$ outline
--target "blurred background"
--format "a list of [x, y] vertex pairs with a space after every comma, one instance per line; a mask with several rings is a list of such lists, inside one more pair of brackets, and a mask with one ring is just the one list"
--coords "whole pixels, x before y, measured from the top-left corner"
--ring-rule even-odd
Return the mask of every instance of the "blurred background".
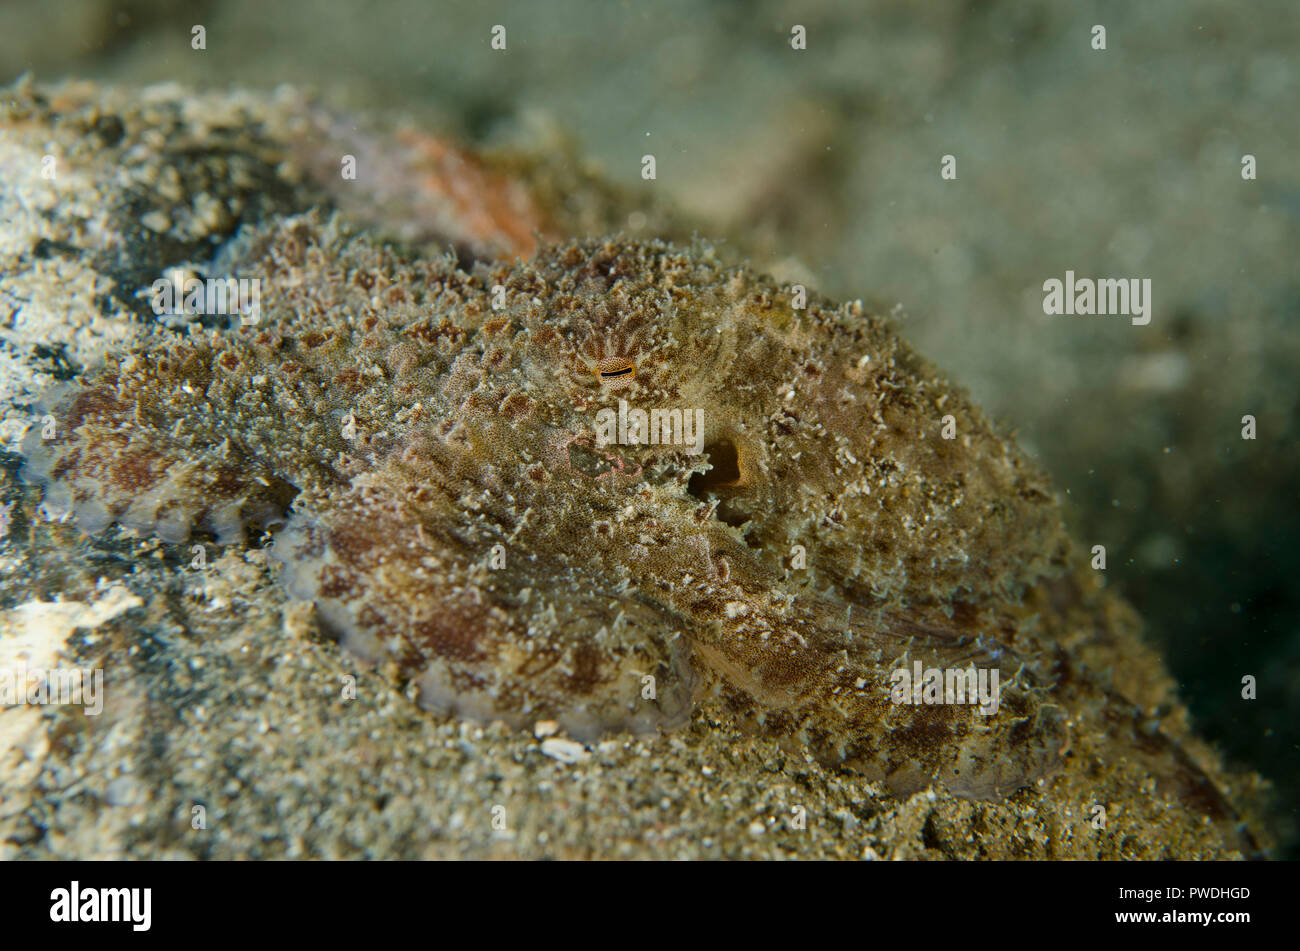
[[[1009, 426], [1055, 478], [1081, 543], [1107, 546], [1107, 581], [1134, 602], [1166, 656], [1203, 735], [1276, 783], [1294, 856], [1296, 804], [1300, 794], [1300, 450], [1300, 125], [1300, 3], [1274, 2], [1033, 3], [994, 0], [761, 2], [680, 0], [617, 3], [246, 0], [170, 3], [159, 0], [7, 0], [0, 8], [0, 83], [30, 70], [39, 82], [73, 77], [128, 84], [174, 81], [204, 89], [298, 85], [347, 110], [396, 114], [483, 146], [543, 147], [566, 140], [613, 182], [653, 191], [762, 267], [838, 298], [858, 297], [895, 313], [906, 337]], [[1045, 317], [1042, 283], [1069, 270], [1081, 277], [1151, 278], [1154, 310], [1148, 327], [1117, 317]], [[657, 180], [641, 182], [641, 156], [656, 155]], [[1258, 678], [1258, 700], [1241, 699], [1244, 675]], [[506, 51], [490, 50], [491, 29], [506, 26]], [[207, 50], [191, 49], [192, 25], [205, 26]], [[1255, 156], [1258, 179], [1242, 180], [1242, 156]], [[1257, 418], [1258, 438], [1242, 440], [1242, 416]], [[957, 179], [940, 179], [942, 156], [955, 157]], [[807, 49], [791, 49], [793, 26], [806, 28]], [[1093, 25], [1106, 27], [1106, 50], [1093, 50]]]

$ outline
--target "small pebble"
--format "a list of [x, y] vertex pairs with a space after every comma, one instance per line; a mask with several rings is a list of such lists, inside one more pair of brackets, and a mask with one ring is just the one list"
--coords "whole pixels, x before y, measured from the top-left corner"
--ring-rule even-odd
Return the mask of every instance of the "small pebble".
[[543, 740], [541, 750], [544, 754], [564, 763], [571, 764], [579, 763], [589, 758], [590, 754], [581, 744], [571, 740], [559, 738], [550, 738]]

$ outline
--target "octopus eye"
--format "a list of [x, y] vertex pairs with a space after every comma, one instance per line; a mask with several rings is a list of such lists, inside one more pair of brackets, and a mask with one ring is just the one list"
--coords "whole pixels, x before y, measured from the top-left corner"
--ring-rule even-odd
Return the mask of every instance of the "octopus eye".
[[596, 371], [602, 384], [616, 388], [628, 385], [635, 376], [636, 368], [634, 363], [626, 358], [617, 357], [601, 360], [596, 366]]

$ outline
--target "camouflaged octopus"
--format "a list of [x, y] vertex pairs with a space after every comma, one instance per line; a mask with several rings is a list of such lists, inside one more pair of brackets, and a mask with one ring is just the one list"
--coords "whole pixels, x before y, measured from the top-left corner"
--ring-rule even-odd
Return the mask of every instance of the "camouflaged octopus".
[[[312, 215], [285, 221], [253, 241], [237, 274], [262, 280], [261, 322], [180, 336], [164, 331], [49, 403], [55, 433], [32, 430], [24, 447], [27, 478], [44, 484], [47, 509], [71, 513], [92, 533], [114, 523], [179, 544], [198, 531], [238, 544], [251, 527], [262, 534], [286, 592], [314, 603], [321, 625], [355, 655], [418, 687], [420, 705], [440, 713], [522, 727], [552, 719], [577, 739], [680, 728], [700, 708], [907, 793], [937, 781], [962, 798], [997, 799], [1056, 771], [1089, 701], [1115, 689], [1084, 672], [1063, 644], [1114, 627], [1086, 572], [1078, 571], [1048, 482], [968, 400], [859, 303], [836, 307], [813, 296], [799, 309], [789, 288], [717, 261], [711, 248], [608, 240], [551, 245], [528, 262], [459, 269], [451, 259], [410, 260]], [[891, 700], [890, 672], [920, 660], [926, 667], [999, 669], [1002, 703], [991, 717], [968, 705], [900, 705]], [[598, 438], [597, 414], [622, 402], [632, 409], [702, 410], [702, 453], [673, 441], [608, 443]]]

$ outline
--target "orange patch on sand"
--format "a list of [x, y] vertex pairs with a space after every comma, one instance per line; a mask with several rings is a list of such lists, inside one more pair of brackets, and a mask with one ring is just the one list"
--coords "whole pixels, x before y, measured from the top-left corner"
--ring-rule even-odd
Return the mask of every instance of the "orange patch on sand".
[[539, 236], [552, 237], [544, 216], [523, 184], [503, 173], [492, 169], [470, 152], [456, 147], [443, 139], [408, 129], [397, 132], [398, 141], [412, 148], [418, 157], [411, 163], [421, 191], [443, 205], [467, 241], [501, 250], [504, 257], [529, 258], [536, 252]]

